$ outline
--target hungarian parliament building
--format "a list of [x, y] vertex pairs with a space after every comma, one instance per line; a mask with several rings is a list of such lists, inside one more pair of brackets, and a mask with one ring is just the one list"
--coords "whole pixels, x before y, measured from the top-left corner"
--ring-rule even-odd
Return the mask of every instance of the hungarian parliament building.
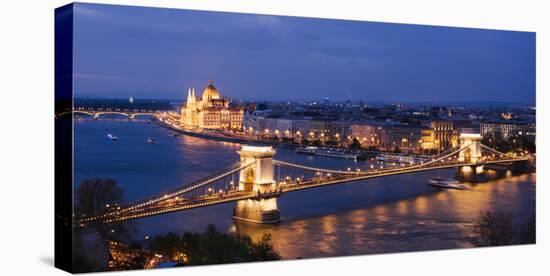
[[243, 117], [244, 111], [242, 108], [230, 107], [230, 103], [229, 99], [220, 98], [220, 94], [214, 86], [212, 81], [210, 81], [208, 86], [204, 89], [201, 97], [200, 98], [196, 96], [194, 88], [188, 90], [187, 102], [181, 106], [181, 119], [180, 123], [184, 126], [190, 128], [213, 129], [242, 129], [243, 125]]

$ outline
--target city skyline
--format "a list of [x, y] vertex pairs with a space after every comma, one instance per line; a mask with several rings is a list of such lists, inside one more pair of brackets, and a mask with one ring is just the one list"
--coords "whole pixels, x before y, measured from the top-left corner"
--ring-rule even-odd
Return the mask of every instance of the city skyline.
[[209, 80], [214, 80], [222, 95], [229, 98], [251, 100], [318, 100], [329, 96], [333, 101], [358, 100], [377, 102], [502, 102], [524, 104], [535, 104], [535, 34], [527, 32], [503, 31], [323, 19], [258, 15], [85, 4], [75, 4], [75, 88], [75, 95], [114, 98], [134, 97], [149, 98], [184, 99], [188, 88], [202, 90]]

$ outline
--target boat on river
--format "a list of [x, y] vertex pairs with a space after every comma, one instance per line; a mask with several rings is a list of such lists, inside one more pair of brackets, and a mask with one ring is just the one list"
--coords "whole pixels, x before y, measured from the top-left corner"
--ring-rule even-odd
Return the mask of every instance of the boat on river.
[[328, 157], [345, 159], [364, 160], [366, 159], [366, 156], [356, 152], [347, 149], [335, 148], [328, 148], [320, 147], [322, 148], [311, 146], [305, 147], [300, 147], [295, 150], [296, 153]]
[[107, 138], [114, 141], [118, 140], [118, 137], [110, 133], [108, 135], [107, 133]]
[[422, 156], [402, 155], [398, 154], [394, 154], [382, 153], [377, 156], [377, 161], [395, 163], [402, 163], [411, 164], [425, 162], [429, 161], [429, 159]]
[[434, 187], [448, 189], [453, 189], [464, 190], [469, 188], [465, 185], [456, 180], [448, 178], [437, 177], [430, 179], [430, 185]]
[[301, 154], [315, 155], [315, 153], [318, 149], [317, 147], [309, 146], [305, 147], [302, 147], [296, 148], [295, 152]]

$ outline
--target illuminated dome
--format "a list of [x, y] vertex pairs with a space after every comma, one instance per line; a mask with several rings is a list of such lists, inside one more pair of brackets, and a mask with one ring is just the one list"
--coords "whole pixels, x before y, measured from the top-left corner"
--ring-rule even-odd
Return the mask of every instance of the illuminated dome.
[[220, 97], [219, 93], [215, 87], [214, 88], [213, 83], [212, 79], [209, 83], [209, 84], [204, 90], [202, 95], [202, 99], [219, 99]]

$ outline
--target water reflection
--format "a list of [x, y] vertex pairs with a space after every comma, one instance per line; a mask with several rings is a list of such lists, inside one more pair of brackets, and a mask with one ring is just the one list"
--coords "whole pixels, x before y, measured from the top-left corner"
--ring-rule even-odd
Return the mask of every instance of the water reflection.
[[241, 223], [236, 224], [237, 232], [251, 236], [256, 239], [265, 234], [271, 234], [277, 251], [286, 258], [333, 256], [336, 255], [350, 255], [372, 253], [382, 253], [436, 249], [471, 247], [471, 226], [480, 211], [502, 209], [512, 211], [517, 219], [534, 212], [534, 193], [531, 189], [535, 173], [475, 185], [469, 190], [447, 190], [417, 197], [345, 212], [282, 222], [276, 226]]
[[[275, 249], [285, 258], [316, 257], [453, 248], [471, 246], [469, 235], [472, 224], [482, 210], [511, 210], [516, 218], [525, 218], [535, 213], [536, 174], [510, 176], [506, 178], [481, 184], [470, 184], [471, 190], [439, 190], [428, 185], [429, 179], [436, 176], [453, 177], [456, 170], [448, 169], [414, 174], [387, 177], [289, 193], [277, 199], [282, 218], [281, 223], [274, 225], [259, 225], [233, 221], [231, 217], [234, 203], [140, 219], [136, 223], [140, 236], [162, 234], [169, 232], [203, 231], [208, 224], [215, 224], [219, 229], [249, 235], [255, 240], [266, 234], [271, 234]], [[111, 178], [124, 188], [128, 201], [140, 199], [172, 188], [231, 164], [237, 160], [238, 144], [212, 141], [186, 136], [170, 137], [166, 129], [139, 122], [98, 120], [94, 121], [82, 121], [75, 122], [75, 187], [81, 180], [94, 177]], [[368, 169], [371, 163], [300, 155], [286, 149], [277, 149], [277, 159], [316, 167], [355, 168]], [[111, 143], [105, 139], [105, 133], [114, 133], [121, 138], [117, 143]], [[158, 144], [150, 145], [145, 142], [146, 137], [156, 137]]]

